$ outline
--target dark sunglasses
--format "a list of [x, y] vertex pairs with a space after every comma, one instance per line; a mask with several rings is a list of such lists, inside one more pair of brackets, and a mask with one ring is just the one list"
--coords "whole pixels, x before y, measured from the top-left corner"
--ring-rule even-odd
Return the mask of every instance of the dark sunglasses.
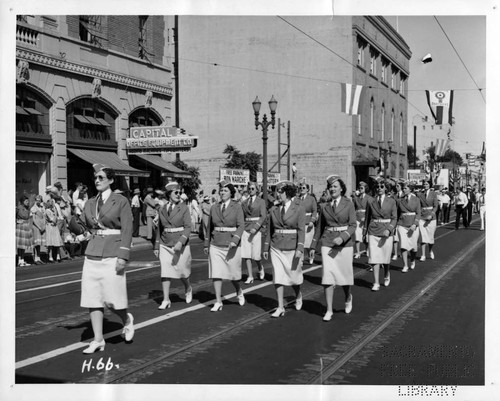
[[99, 180], [100, 181], [102, 181], [108, 178], [104, 175], [95, 175], [95, 178]]
[[178, 195], [180, 194], [180, 191], [173, 191], [173, 194]]
[[377, 185], [377, 188], [385, 188], [385, 185]]
[[256, 190], [256, 188], [254, 187], [251, 187], [247, 189], [251, 190]]

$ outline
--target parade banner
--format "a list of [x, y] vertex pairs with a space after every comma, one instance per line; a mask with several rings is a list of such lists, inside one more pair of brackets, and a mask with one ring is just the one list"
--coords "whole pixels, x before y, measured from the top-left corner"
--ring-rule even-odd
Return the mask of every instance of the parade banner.
[[[274, 173], [268, 172], [267, 179], [267, 185], [269, 186], [273, 186], [277, 184], [281, 179], [280, 178], [280, 173]], [[263, 176], [262, 172], [257, 172], [257, 184], [262, 186], [263, 184]]]
[[429, 106], [431, 113], [437, 125], [447, 124], [452, 125], [453, 123], [452, 111], [453, 105], [453, 90], [441, 91], [433, 91], [425, 90], [426, 94], [427, 102]]
[[407, 173], [407, 180], [414, 184], [419, 184], [424, 180], [426, 179], [426, 174], [420, 170], [418, 169], [414, 170], [408, 170]]
[[355, 115], [359, 114], [359, 107], [363, 93], [363, 85], [356, 85], [345, 83], [341, 83], [341, 111], [349, 115]]
[[220, 169], [220, 180], [224, 180], [234, 185], [240, 186], [243, 185], [247, 185], [250, 180], [250, 171], [245, 169]]
[[126, 148], [129, 154], [156, 154], [166, 152], [172, 152], [176, 153], [185, 152], [190, 152], [192, 148], [197, 146], [198, 137], [189, 135], [182, 129], [177, 127], [163, 126], [148, 126], [144, 127], [134, 127], [129, 129], [129, 134], [126, 140]]

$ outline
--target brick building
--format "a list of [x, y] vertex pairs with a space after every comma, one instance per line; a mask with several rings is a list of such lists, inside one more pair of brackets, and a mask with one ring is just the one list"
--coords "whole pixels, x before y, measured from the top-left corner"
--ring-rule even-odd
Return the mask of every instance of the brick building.
[[[345, 16], [280, 17], [206, 16], [180, 16], [179, 22], [180, 125], [199, 137], [202, 145], [181, 157], [190, 165], [199, 166], [204, 187], [214, 188], [218, 179], [219, 169], [224, 163], [222, 152], [228, 143], [243, 152], [254, 151], [262, 154], [262, 131], [255, 129], [251, 102], [258, 96], [262, 103], [261, 115], [270, 113], [266, 104], [273, 94], [278, 103], [276, 116], [291, 127], [291, 162], [297, 164], [299, 179], [305, 177], [318, 195], [324, 188], [326, 175], [336, 173], [344, 177], [350, 192], [359, 181], [377, 173], [376, 165], [381, 158], [386, 162], [388, 176], [405, 177], [407, 166], [407, 93], [411, 52], [404, 40], [383, 17]], [[360, 116], [352, 116], [341, 112], [341, 82], [365, 86]], [[277, 126], [268, 132], [269, 168], [276, 163], [278, 151]], [[286, 128], [281, 128], [282, 143], [286, 137]], [[281, 170], [282, 176], [286, 178], [286, 171]]]
[[165, 16], [21, 16], [17, 16], [16, 44], [16, 198], [23, 194], [30, 196], [44, 192], [46, 186], [60, 180], [65, 188], [72, 188], [76, 181], [81, 181], [94, 189], [92, 163], [101, 162], [114, 167], [119, 176], [117, 186], [122, 189], [150, 184], [158, 185], [166, 179], [165, 175], [179, 173], [174, 167], [157, 155], [145, 158], [128, 154], [126, 140], [130, 127], [165, 125], [173, 125], [171, 103], [173, 95], [172, 66], [170, 58], [172, 30]]

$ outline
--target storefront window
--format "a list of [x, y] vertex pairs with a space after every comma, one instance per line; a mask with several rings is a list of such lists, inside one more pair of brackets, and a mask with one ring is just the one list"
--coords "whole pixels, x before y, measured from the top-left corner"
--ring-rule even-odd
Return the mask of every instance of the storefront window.
[[155, 126], [159, 126], [163, 123], [157, 113], [152, 110], [148, 108], [143, 107], [136, 110], [131, 113], [129, 117], [129, 127]]
[[16, 89], [16, 132], [18, 135], [31, 137], [36, 136], [50, 135], [49, 128], [49, 111], [50, 105], [41, 98], [35, 91], [24, 85], [18, 85]]

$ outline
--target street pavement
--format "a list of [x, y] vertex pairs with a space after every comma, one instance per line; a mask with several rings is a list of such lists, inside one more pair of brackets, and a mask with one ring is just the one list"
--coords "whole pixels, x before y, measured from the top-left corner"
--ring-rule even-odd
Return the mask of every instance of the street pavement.
[[18, 268], [16, 287], [16, 383], [118, 383], [179, 384], [287, 384], [468, 385], [483, 385], [485, 377], [484, 317], [485, 231], [479, 231], [479, 223], [476, 217], [470, 229], [454, 230], [452, 224], [437, 227], [435, 249], [436, 259], [417, 263], [416, 269], [403, 275], [401, 258], [391, 264], [391, 285], [372, 293], [373, 274], [367, 270], [366, 257], [354, 261], [355, 276], [353, 312], [345, 315], [342, 290], [336, 289], [334, 297], [334, 316], [331, 322], [322, 322], [325, 304], [321, 281], [320, 257], [312, 266], [304, 265], [304, 305], [302, 311], [295, 311], [293, 292], [289, 287], [284, 292], [288, 305], [284, 318], [272, 319], [270, 315], [277, 305], [270, 263], [266, 262], [266, 279], [244, 287], [247, 304], [239, 307], [231, 283], [223, 284], [224, 309], [213, 314], [209, 310], [215, 300], [201, 241], [195, 236], [191, 238], [193, 261], [192, 283], [194, 290], [194, 301], [188, 305], [184, 302], [184, 291], [180, 281], [173, 280], [171, 293], [172, 307], [164, 312], [157, 309], [162, 299], [159, 264], [153, 254], [151, 245], [144, 239], [136, 239], [127, 273], [130, 312], [135, 316], [136, 334], [133, 342], [127, 344], [120, 337], [121, 327], [116, 316], [108, 311], [105, 315], [106, 350], [92, 355], [80, 353], [92, 336], [87, 310], [79, 307], [82, 259], [35, 267]]

